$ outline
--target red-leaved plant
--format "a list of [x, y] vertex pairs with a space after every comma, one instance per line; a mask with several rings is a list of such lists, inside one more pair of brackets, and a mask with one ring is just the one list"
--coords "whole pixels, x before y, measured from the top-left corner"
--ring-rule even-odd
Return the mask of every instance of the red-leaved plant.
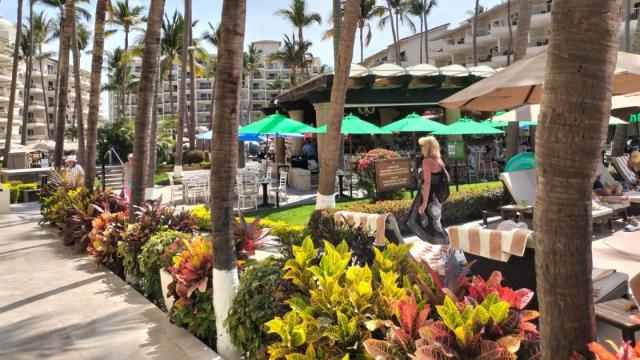
[[607, 342], [612, 348], [615, 352], [611, 352], [603, 346], [598, 343], [594, 342], [588, 344], [588, 347], [591, 352], [595, 354], [598, 360], [635, 360], [640, 359], [640, 342], [634, 347], [632, 346], [630, 341], [624, 342], [621, 346], [617, 346], [616, 344], [609, 340]]
[[271, 228], [259, 228], [261, 219], [257, 218], [251, 222], [247, 222], [243, 214], [240, 212], [238, 219], [234, 218], [232, 225], [233, 232], [236, 249], [236, 256], [239, 262], [239, 266], [241, 266], [245, 260], [254, 255], [256, 250], [263, 249], [267, 244], [269, 242], [275, 239], [277, 237], [269, 235]]

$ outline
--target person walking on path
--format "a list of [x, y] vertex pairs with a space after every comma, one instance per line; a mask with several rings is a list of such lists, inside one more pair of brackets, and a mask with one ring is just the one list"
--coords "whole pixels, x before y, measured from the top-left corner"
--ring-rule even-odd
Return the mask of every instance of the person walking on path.
[[84, 170], [81, 165], [77, 164], [77, 159], [75, 155], [71, 155], [66, 158], [65, 163], [66, 165], [64, 173], [64, 178], [68, 185], [75, 188], [76, 187], [84, 185], [84, 180], [85, 174]]
[[123, 166], [122, 178], [123, 190], [126, 201], [130, 201], [131, 197], [133, 164], [134, 162], [133, 158], [133, 154], [129, 153], [127, 158], [127, 162]]
[[422, 154], [424, 158], [418, 175], [419, 187], [406, 223], [409, 228], [421, 239], [432, 244], [448, 244], [449, 240], [448, 235], [442, 225], [442, 205], [448, 197], [450, 177], [441, 158], [439, 142], [432, 136], [427, 136], [419, 139]]

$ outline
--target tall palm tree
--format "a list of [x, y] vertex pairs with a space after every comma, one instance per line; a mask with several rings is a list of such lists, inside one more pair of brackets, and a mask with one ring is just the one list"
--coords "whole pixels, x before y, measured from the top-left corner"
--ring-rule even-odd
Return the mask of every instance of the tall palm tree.
[[33, 81], [32, 77], [33, 65], [34, 42], [33, 20], [33, 10], [34, 0], [29, 0], [29, 27], [24, 29], [26, 37], [23, 42], [23, 54], [26, 64], [26, 70], [23, 107], [22, 132], [21, 133], [21, 145], [26, 145], [28, 132], [28, 121], [29, 107], [31, 100], [30, 91]]
[[170, 19], [166, 14], [162, 24], [161, 50], [162, 56], [161, 64], [164, 69], [168, 69], [170, 102], [170, 109], [172, 116], [175, 116], [175, 109], [173, 97], [173, 66], [179, 62], [183, 40], [184, 18], [176, 11]]
[[[71, 46], [72, 30], [72, 26], [65, 25], [60, 39], [61, 44], [61, 51], [59, 55], [59, 82], [58, 97], [56, 100], [56, 117], [55, 138], [54, 163], [56, 167], [62, 167], [65, 125], [66, 121], [66, 112], [68, 100], [69, 54], [69, 50]], [[66, 0], [64, 11], [64, 17], [61, 19], [68, 24], [75, 19], [75, 11], [74, 0]]]
[[[619, 22], [619, 1], [585, 0], [556, 0], [551, 16], [551, 36], [548, 53], [536, 150], [537, 168], [537, 186], [534, 222], [536, 233], [536, 258], [545, 260], [536, 262], [537, 291], [540, 307], [541, 359], [568, 359], [575, 350], [587, 356], [586, 344], [596, 340], [592, 279], [592, 241], [591, 196], [593, 179], [605, 140], [610, 114], [613, 78], [618, 46]], [[577, 144], [586, 151], [576, 152]], [[574, 12], [579, 4], [581, 12]]]
[[[135, 138], [133, 152], [134, 158], [142, 160], [143, 164], [148, 159], [149, 145], [149, 133], [150, 123], [149, 114], [151, 114], [153, 104], [154, 90], [158, 68], [160, 50], [160, 43], [165, 0], [151, 0], [149, 8], [148, 18], [143, 51], [140, 79], [140, 86], [137, 98], [137, 108], [135, 120]], [[146, 181], [145, 176], [153, 176], [153, 173], [146, 175], [146, 167], [142, 166], [135, 166], [132, 175], [132, 192], [131, 203], [138, 206], [142, 205], [144, 198], [144, 193]], [[135, 220], [134, 212], [131, 212], [130, 217], [131, 222]]]
[[51, 137], [49, 114], [49, 106], [46, 93], [47, 91], [44, 80], [43, 60], [49, 57], [51, 53], [45, 53], [41, 50], [43, 45], [50, 40], [50, 34], [54, 28], [53, 22], [47, 18], [43, 10], [39, 13], [35, 14], [32, 23], [32, 28], [34, 32], [34, 47], [38, 49], [37, 53], [35, 56], [38, 61], [40, 76], [40, 81], [43, 92], [43, 99], [45, 111], [47, 138]]
[[332, 7], [332, 17], [331, 17], [333, 24], [333, 40], [334, 64], [337, 60], [338, 53], [339, 47], [339, 41], [341, 36], [340, 33], [340, 29], [342, 21], [342, 12], [343, 14], [342, 8], [343, 8], [342, 4], [342, 0], [333, 0]]
[[225, 54], [218, 59], [216, 77], [226, 80], [216, 83], [216, 106], [212, 124], [214, 140], [211, 146], [212, 162], [216, 164], [215, 171], [211, 171], [211, 211], [217, 215], [212, 217], [213, 269], [213, 286], [216, 290], [216, 296], [212, 299], [215, 310], [217, 338], [217, 351], [224, 359], [238, 359], [239, 355], [233, 345], [227, 329], [224, 324], [239, 281], [237, 273], [235, 247], [232, 235], [231, 222], [233, 215], [233, 202], [234, 183], [229, 179], [234, 179], [236, 174], [236, 155], [228, 150], [237, 148], [239, 101], [238, 94], [242, 85], [242, 66], [246, 13], [246, 0], [223, 0], [219, 54]]
[[[202, 36], [203, 41], [205, 41], [211, 45], [218, 50], [220, 43], [221, 31], [220, 24], [215, 28], [212, 23], [208, 21], [208, 30], [205, 31]], [[214, 109], [215, 103], [215, 95], [216, 81], [217, 79], [215, 75], [217, 64], [217, 59], [211, 59], [209, 63], [209, 72], [207, 72], [213, 76], [213, 85], [211, 90], [211, 94], [210, 111], [211, 122], [213, 122]]]
[[[136, 31], [141, 32], [145, 30], [142, 26], [145, 21], [143, 14], [145, 9], [144, 6], [130, 6], [129, 0], [118, 0], [112, 8], [109, 23], [114, 26], [123, 30], [125, 36], [124, 49], [125, 53], [129, 51], [129, 34]], [[129, 71], [126, 62], [125, 65], [124, 81], [122, 85], [122, 92], [124, 93]], [[122, 115], [124, 115], [125, 107], [129, 105], [125, 103], [125, 96], [121, 96], [121, 107]]]
[[13, 54], [12, 71], [12, 77], [10, 91], [10, 96], [8, 109], [7, 124], [5, 135], [5, 143], [3, 163], [2, 164], [4, 168], [8, 168], [8, 154], [10, 153], [12, 138], [13, 117], [17, 84], [17, 74], [19, 63], [19, 59], [22, 25], [22, 16], [23, 0], [18, 0], [17, 9], [17, 16], [16, 35]]
[[[193, 43], [193, 26], [187, 26], [185, 36], [188, 40], [186, 42], [189, 47], [186, 47], [188, 54], [190, 81], [190, 105], [189, 107], [190, 111], [185, 115], [189, 115], [187, 119], [188, 130], [189, 148], [192, 151], [195, 147], [195, 135], [197, 123], [197, 103], [195, 86], [196, 88], [196, 65], [193, 52], [191, 50]], [[192, 18], [192, 7], [191, 0], [185, 0], [185, 22], [189, 24], [193, 23]]]
[[347, 89], [347, 85], [352, 57], [360, 2], [359, 0], [347, 0], [344, 12], [343, 21], [341, 25], [341, 38], [339, 42], [339, 54], [335, 65], [334, 78], [331, 94], [327, 133], [322, 142], [322, 154], [320, 158], [321, 166], [316, 208], [320, 209], [330, 207], [335, 207], [335, 201], [334, 190], [336, 173], [338, 169], [340, 145], [341, 139], [340, 129], [343, 116]]
[[74, 84], [75, 94], [75, 105], [74, 103], [75, 120], [77, 124], [78, 136], [78, 161], [82, 166], [86, 166], [85, 157], [85, 133], [82, 100], [82, 92], [80, 72], [81, 51], [88, 45], [89, 32], [86, 27], [76, 21], [76, 19], [70, 22], [72, 29], [71, 47], [73, 59]]
[[[436, 0], [431, 0], [427, 2], [426, 0], [406, 0], [405, 6], [407, 7], [407, 11], [409, 15], [416, 16], [420, 19], [420, 44], [428, 44], [428, 28], [426, 21], [426, 16], [431, 10], [431, 8], [437, 4]], [[424, 49], [420, 45], [420, 63], [423, 63], [423, 50], [428, 52], [428, 45]], [[428, 61], [428, 53], [427, 55], [427, 63]], [[425, 36], [427, 39], [425, 42]]]
[[518, 21], [517, 25], [515, 42], [514, 63], [522, 59], [526, 56], [526, 52], [528, 45], [528, 39], [530, 28], [532, 12], [533, 0], [519, 0], [519, 8]]
[[279, 75], [278, 75], [274, 81], [269, 83], [267, 83], [267, 88], [270, 90], [277, 90], [279, 95], [281, 94], [282, 90], [288, 89], [290, 86], [290, 82], [286, 81]]
[[248, 112], [248, 119], [244, 122], [251, 122], [252, 101], [253, 89], [253, 83], [254, 75], [259, 74], [259, 66], [261, 62], [262, 57], [261, 56], [262, 51], [255, 48], [254, 44], [250, 44], [247, 49], [243, 56], [244, 60], [243, 61], [244, 72], [245, 72], [248, 79], [248, 106], [247, 104]]
[[[278, 15], [288, 20], [298, 31], [298, 39], [300, 43], [304, 43], [303, 28], [310, 26], [314, 23], [321, 24], [323, 20], [318, 12], [307, 13], [306, 0], [293, 0], [288, 9], [280, 9], [275, 12], [275, 15]], [[302, 73], [306, 74], [306, 67], [302, 67]], [[302, 54], [303, 58], [307, 54]]]
[[[117, 117], [122, 120], [120, 109], [121, 99], [124, 94], [121, 92], [122, 88], [121, 84], [124, 82], [124, 63], [122, 59], [124, 55], [124, 50], [120, 47], [116, 47], [113, 51], [109, 52], [107, 50], [107, 59], [108, 81], [102, 88], [102, 90], [111, 92], [115, 94], [115, 98]], [[105, 30], [105, 37], [107, 33]]]
[[297, 68], [304, 63], [309, 61], [301, 54], [307, 54], [310, 47], [311, 43], [307, 41], [303, 43], [297, 42], [294, 35], [292, 39], [286, 34], [283, 39], [283, 45], [280, 50], [269, 57], [268, 61], [274, 61], [278, 60], [283, 62], [291, 67], [291, 82], [294, 87], [297, 83]]
[[473, 65], [476, 66], [478, 65], [477, 47], [477, 43], [478, 29], [477, 30], [478, 19], [480, 12], [480, 5], [479, 0], [475, 0], [475, 5], [472, 26], [472, 49]]
[[391, 26], [397, 65], [401, 65], [401, 54], [399, 40], [400, 42], [400, 23], [407, 23], [410, 29], [414, 34], [416, 30], [415, 27], [407, 12], [408, 8], [404, 0], [386, 0], [386, 15], [381, 18], [379, 22], [379, 28], [384, 29], [388, 23]]
[[145, 200], [149, 200], [154, 199], [154, 175], [156, 171], [158, 139], [158, 111], [157, 104], [159, 89], [162, 85], [163, 74], [163, 70], [160, 63], [161, 51], [158, 54], [158, 72], [154, 86], [151, 117], [151, 121], [149, 133], [149, 151], [147, 157], [146, 165], [145, 196]]
[[86, 144], [85, 184], [87, 188], [92, 189], [96, 173], [96, 153], [98, 116], [100, 104], [100, 92], [103, 61], [105, 30], [105, 23], [109, 0], [98, 0], [96, 6], [94, 32], [90, 81], [89, 108], [87, 121]]
[[436, 7], [438, 4], [437, 0], [422, 0], [424, 5], [423, 6], [424, 11], [422, 15], [424, 19], [423, 21], [424, 23], [425, 35], [423, 40], [425, 56], [425, 63], [429, 63], [429, 45], [428, 28], [429, 30], [428, 23], [428, 17], [434, 7]]
[[[63, 33], [64, 33], [66, 0], [37, 0], [45, 6], [58, 10], [58, 14], [57, 23], [53, 23], [55, 27], [50, 39], [59, 39], [58, 50], [58, 54], [61, 54], [63, 50], [63, 45], [61, 39]], [[91, 17], [90, 12], [80, 5], [89, 3], [91, 0], [74, 0], [75, 7], [74, 10], [74, 17], [87, 19], [88, 21]], [[54, 103], [57, 104], [59, 95], [61, 65], [59, 60], [57, 64], [55, 86]], [[54, 124], [58, 124], [57, 115], [57, 108], [54, 114]]]
[[[178, 89], [178, 119], [176, 127], [176, 149], [174, 163], [174, 172], [177, 176], [181, 176], [182, 170], [183, 146], [184, 130], [184, 126], [188, 124], [188, 116], [186, 96], [187, 65], [189, 52], [188, 47], [190, 43], [189, 38], [190, 30], [190, 26], [183, 26], [182, 43], [180, 50], [180, 73]], [[190, 2], [189, 0], [185, 0], [185, 13], [184, 24], [191, 25], [191, 15], [190, 11], [187, 11], [187, 7]]]

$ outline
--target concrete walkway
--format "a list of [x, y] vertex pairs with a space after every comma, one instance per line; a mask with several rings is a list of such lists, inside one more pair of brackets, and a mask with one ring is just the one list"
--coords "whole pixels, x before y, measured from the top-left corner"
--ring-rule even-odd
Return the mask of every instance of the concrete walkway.
[[215, 353], [186, 331], [170, 323], [166, 314], [160, 310], [114, 274], [102, 267], [97, 268], [85, 255], [75, 254], [72, 249], [65, 247], [58, 236], [37, 224], [40, 217], [38, 203], [11, 205], [11, 214], [0, 214], [0, 283], [2, 287], [0, 298], [0, 359], [221, 359]]

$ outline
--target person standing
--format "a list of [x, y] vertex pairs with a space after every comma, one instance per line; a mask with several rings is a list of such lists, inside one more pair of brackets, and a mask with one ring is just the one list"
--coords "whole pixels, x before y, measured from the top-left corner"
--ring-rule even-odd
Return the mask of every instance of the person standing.
[[132, 187], [133, 160], [133, 154], [128, 154], [126, 165], [125, 163], [123, 167], [122, 178], [123, 189], [124, 195], [126, 200], [129, 201], [131, 197]]
[[67, 184], [71, 187], [76, 188], [84, 185], [84, 181], [85, 173], [81, 165], [77, 164], [77, 159], [75, 155], [69, 155], [65, 160], [66, 167], [64, 173], [64, 178]]
[[421, 239], [432, 244], [449, 244], [449, 237], [442, 225], [442, 205], [448, 197], [450, 177], [441, 158], [439, 142], [432, 136], [419, 138], [419, 144], [421, 148], [421, 152], [424, 157], [419, 173], [419, 187], [406, 223], [409, 228]]

